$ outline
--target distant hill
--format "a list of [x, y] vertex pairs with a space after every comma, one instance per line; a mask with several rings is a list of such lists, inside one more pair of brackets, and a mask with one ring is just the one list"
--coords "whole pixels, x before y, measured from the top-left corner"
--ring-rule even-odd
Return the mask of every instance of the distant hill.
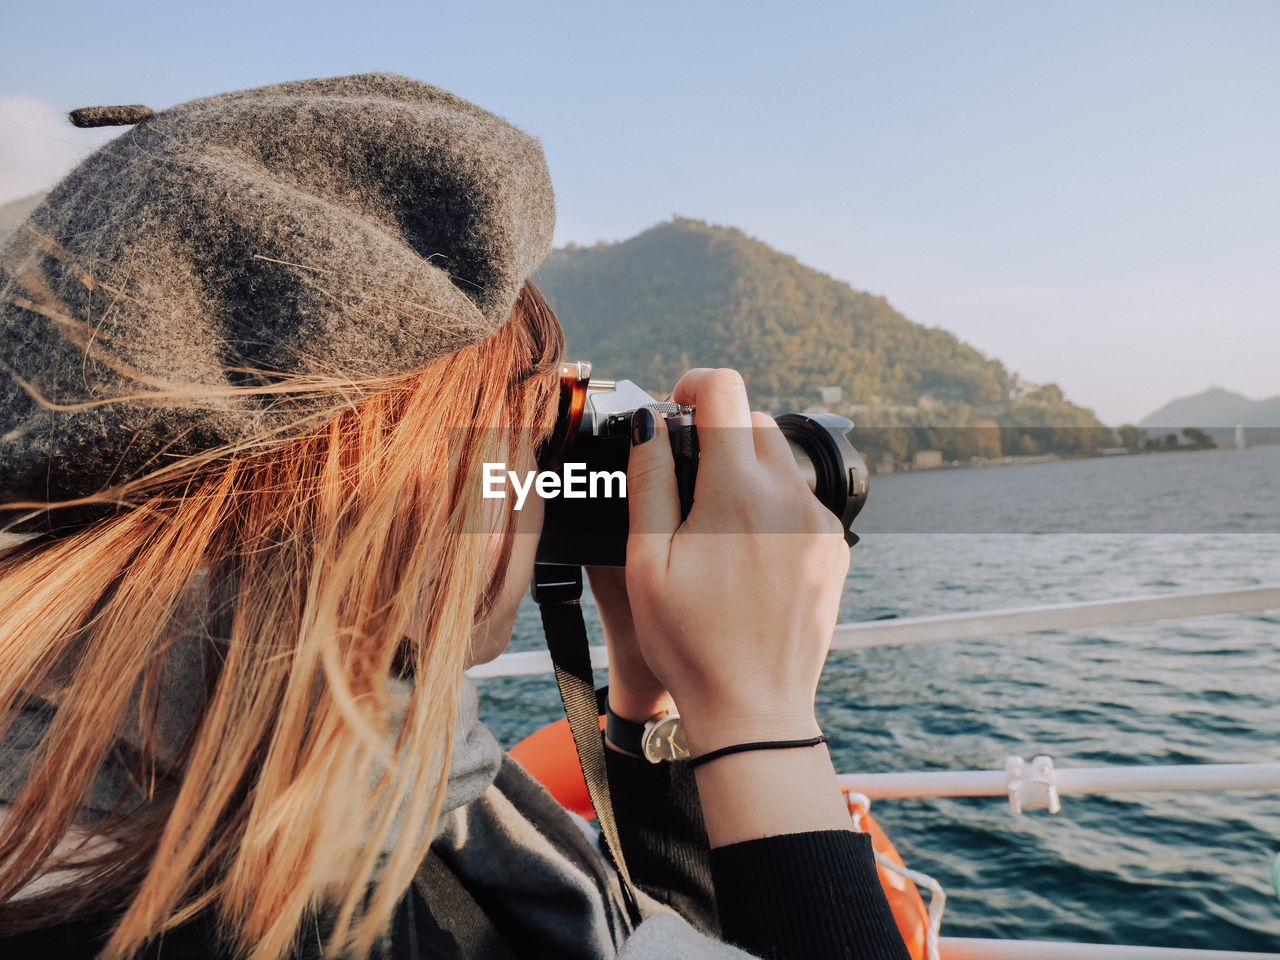
[[1242, 426], [1260, 428], [1280, 429], [1280, 395], [1260, 400], [1255, 400], [1218, 387], [1213, 387], [1198, 394], [1173, 400], [1143, 419], [1138, 426], [1150, 429], [1168, 428], [1179, 429], [1188, 426], [1206, 428]]
[[654, 384], [669, 384], [690, 365], [727, 365], [739, 368], [760, 400], [814, 403], [821, 387], [838, 386], [852, 403], [916, 404], [923, 393], [940, 402], [995, 403], [1002, 400], [1009, 375], [1002, 366], [945, 331], [911, 323], [880, 297], [860, 292], [736, 230], [678, 217], [621, 243], [555, 250], [534, 278], [556, 307], [572, 349], [587, 350], [599, 368]]
[[1067, 402], [1056, 384], [1036, 388], [948, 332], [911, 322], [881, 297], [856, 290], [735, 229], [677, 217], [623, 242], [555, 250], [534, 278], [558, 312], [572, 355], [590, 360], [604, 377], [626, 377], [664, 391], [690, 366], [732, 366], [742, 371], [756, 405], [769, 409], [803, 409], [822, 401], [832, 410], [853, 415], [859, 426], [883, 431], [872, 445], [902, 461], [919, 449], [940, 447], [948, 459], [1005, 453], [1090, 452], [1113, 443], [1112, 435], [1089, 410]]
[[36, 207], [46, 194], [42, 192], [1, 205], [0, 206], [0, 240], [2, 240], [18, 226]]

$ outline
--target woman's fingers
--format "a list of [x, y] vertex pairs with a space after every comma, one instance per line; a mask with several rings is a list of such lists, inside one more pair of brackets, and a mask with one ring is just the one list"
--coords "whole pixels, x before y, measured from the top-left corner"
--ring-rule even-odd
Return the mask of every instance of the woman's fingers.
[[743, 378], [736, 370], [696, 368], [685, 374], [675, 386], [672, 396], [673, 402], [693, 405], [702, 463], [715, 470], [747, 467], [755, 460], [755, 451], [751, 432], [752, 420]]
[[782, 433], [775, 420], [767, 414], [754, 410], [750, 415], [752, 424], [754, 448], [758, 460], [766, 469], [779, 471], [787, 474], [794, 473], [798, 476], [799, 472], [790, 444]]
[[695, 368], [687, 372], [678, 382], [673, 390], [672, 400], [678, 403], [695, 405], [701, 426], [704, 415], [706, 426], [723, 427], [747, 427], [751, 426], [750, 413], [744, 381], [736, 370], [725, 368]]
[[665, 568], [671, 539], [681, 522], [680, 507], [672, 453], [665, 420], [646, 407], [636, 409], [632, 419], [632, 439], [627, 472], [627, 493], [629, 513], [629, 532], [627, 548], [627, 568], [642, 562], [659, 563]]

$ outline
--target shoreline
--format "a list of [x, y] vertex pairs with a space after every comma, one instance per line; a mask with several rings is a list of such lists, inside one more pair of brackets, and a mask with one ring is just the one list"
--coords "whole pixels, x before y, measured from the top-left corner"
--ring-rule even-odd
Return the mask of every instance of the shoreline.
[[1276, 443], [1254, 443], [1241, 447], [1227, 446], [1154, 450], [1129, 450], [1088, 454], [1074, 453], [1050, 453], [1031, 455], [1014, 455], [998, 458], [987, 458], [975, 457], [962, 461], [946, 461], [935, 466], [917, 467], [908, 465], [886, 472], [871, 471], [871, 475], [877, 477], [926, 473], [953, 470], [982, 469], [1000, 467], [1037, 465], [1070, 461], [1116, 459], [1177, 454], [1240, 452], [1250, 449], [1280, 445]]

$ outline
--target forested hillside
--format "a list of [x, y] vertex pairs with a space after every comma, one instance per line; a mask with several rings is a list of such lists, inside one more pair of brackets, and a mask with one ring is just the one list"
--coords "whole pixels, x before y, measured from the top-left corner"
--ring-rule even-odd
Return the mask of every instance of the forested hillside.
[[1048, 452], [1083, 453], [1112, 444], [1112, 436], [1089, 410], [1067, 403], [1056, 385], [1034, 388], [1012, 377], [998, 360], [989, 359], [948, 332], [910, 322], [881, 297], [859, 292], [736, 230], [678, 217], [620, 243], [556, 250], [535, 277], [560, 316], [572, 356], [591, 360], [605, 377], [627, 377], [664, 392], [690, 366], [734, 366], [743, 373], [755, 404], [771, 410], [803, 409], [819, 402], [824, 388], [840, 388], [840, 401], [828, 390], [826, 406], [854, 416], [874, 454], [889, 452], [900, 462], [922, 448], [942, 449], [948, 459]]
[[711, 226], [696, 220], [679, 219], [659, 225], [623, 243], [556, 250], [534, 278], [556, 305], [572, 349], [585, 350], [611, 371], [622, 367], [651, 383], [668, 383], [689, 365], [730, 365], [742, 370], [755, 396], [787, 404], [814, 402], [821, 387], [840, 386], [851, 403], [915, 404], [923, 393], [945, 402], [994, 403], [1002, 400], [1007, 371], [948, 333], [909, 322], [882, 298], [859, 292], [734, 229]]

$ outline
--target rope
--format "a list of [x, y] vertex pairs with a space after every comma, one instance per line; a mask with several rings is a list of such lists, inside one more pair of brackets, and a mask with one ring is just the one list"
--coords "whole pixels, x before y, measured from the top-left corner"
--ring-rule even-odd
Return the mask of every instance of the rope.
[[[926, 931], [926, 950], [927, 960], [940, 960], [939, 946], [940, 929], [946, 901], [946, 894], [940, 883], [929, 875], [899, 865], [878, 851], [874, 851], [875, 861], [887, 870], [931, 892], [928, 908], [928, 925]], [[861, 793], [847, 792], [846, 799], [855, 830], [862, 831], [862, 818], [869, 813], [870, 799]], [[1280, 870], [1280, 857], [1277, 858], [1277, 870]]]

